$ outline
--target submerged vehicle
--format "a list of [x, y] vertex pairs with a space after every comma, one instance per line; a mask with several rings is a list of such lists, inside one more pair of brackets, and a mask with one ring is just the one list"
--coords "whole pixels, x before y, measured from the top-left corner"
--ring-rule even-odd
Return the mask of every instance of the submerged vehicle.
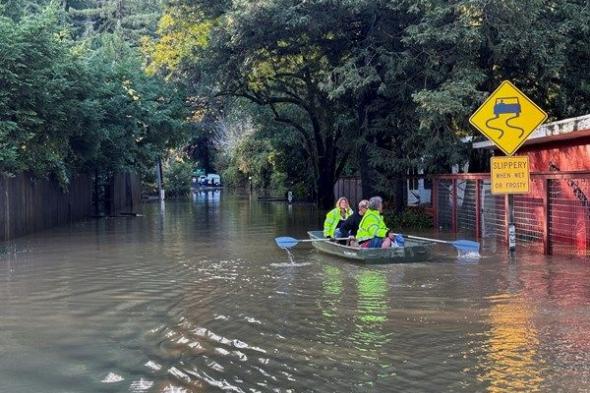
[[[406, 239], [404, 247], [380, 248], [362, 248], [349, 246], [330, 241], [313, 241], [312, 243], [315, 248], [322, 252], [360, 263], [369, 264], [400, 263], [404, 263], [421, 262], [429, 260], [432, 254], [432, 248], [435, 243], [424, 240]], [[323, 231], [309, 231], [308, 233], [310, 240], [315, 240], [324, 239]]]

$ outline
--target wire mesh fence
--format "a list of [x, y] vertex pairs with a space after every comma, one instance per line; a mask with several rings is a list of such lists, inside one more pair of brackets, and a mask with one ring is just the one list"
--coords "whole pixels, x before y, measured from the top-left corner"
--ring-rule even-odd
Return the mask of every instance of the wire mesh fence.
[[455, 210], [453, 191], [453, 180], [442, 179], [436, 182], [436, 201], [437, 211], [435, 212], [437, 215], [436, 220], [439, 230], [454, 230], [453, 225], [453, 218]]
[[[525, 247], [531, 250], [555, 254], [590, 257], [590, 172], [531, 173], [530, 184], [530, 193], [523, 195], [513, 195], [513, 217], [516, 230], [517, 247]], [[458, 174], [437, 176], [433, 180], [436, 192], [434, 214], [438, 229], [470, 234], [475, 238], [489, 238], [501, 243], [507, 242], [507, 228], [509, 219], [508, 196], [492, 194], [489, 174]]]
[[491, 192], [491, 183], [489, 179], [482, 179], [481, 196], [482, 200], [481, 207], [481, 237], [487, 238], [491, 238], [495, 237], [498, 240], [505, 241], [506, 237], [506, 209], [505, 198], [504, 196], [494, 195]]
[[[551, 172], [532, 173], [530, 177], [530, 193], [513, 196], [513, 218], [516, 230], [516, 246], [540, 252], [590, 257], [590, 171], [564, 172], [555, 171]], [[454, 174], [428, 177], [420, 176], [412, 176], [407, 178], [407, 206], [425, 206], [432, 214], [436, 229], [469, 235], [476, 239], [485, 238], [499, 243], [506, 243], [509, 214], [508, 195], [491, 193], [490, 174]], [[336, 194], [348, 196], [353, 203], [360, 199], [362, 192], [360, 179], [342, 179], [335, 187]]]
[[477, 226], [477, 180], [459, 180], [456, 182], [457, 206], [457, 228], [459, 232], [475, 233]]
[[590, 178], [565, 178], [549, 180], [549, 236], [552, 253], [566, 255], [590, 256], [589, 246], [590, 242], [590, 206], [588, 198], [590, 194]]
[[544, 244], [544, 229], [546, 218], [543, 195], [546, 195], [545, 186], [545, 181], [541, 178], [534, 178], [530, 180], [530, 185], [531, 193], [524, 195], [514, 195], [514, 221], [516, 228], [516, 239], [518, 245], [543, 250]]

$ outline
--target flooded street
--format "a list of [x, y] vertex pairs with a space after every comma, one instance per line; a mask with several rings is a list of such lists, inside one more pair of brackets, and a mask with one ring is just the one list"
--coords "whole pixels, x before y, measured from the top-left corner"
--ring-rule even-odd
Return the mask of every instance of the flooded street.
[[163, 212], [158, 204], [146, 204], [143, 217], [122, 217], [86, 221], [24, 237], [6, 245], [0, 261], [0, 392], [313, 392], [518, 392], [590, 392], [590, 264], [582, 260], [520, 254], [514, 262], [484, 246], [482, 259], [462, 261], [451, 256], [425, 263], [362, 266], [317, 253], [309, 244], [293, 248], [294, 264], [272, 239], [284, 235], [303, 238], [307, 230], [317, 228], [322, 218], [310, 205], [261, 202], [248, 198], [212, 192], [194, 194], [191, 200], [167, 203]]

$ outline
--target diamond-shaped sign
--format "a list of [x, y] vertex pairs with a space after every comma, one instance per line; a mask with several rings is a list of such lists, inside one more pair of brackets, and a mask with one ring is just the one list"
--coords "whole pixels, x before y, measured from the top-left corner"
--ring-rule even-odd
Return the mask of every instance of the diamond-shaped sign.
[[508, 156], [513, 155], [526, 140], [531, 133], [547, 119], [547, 114], [512, 84], [508, 81], [504, 81], [488, 98], [470, 118], [470, 123], [489, 139]]

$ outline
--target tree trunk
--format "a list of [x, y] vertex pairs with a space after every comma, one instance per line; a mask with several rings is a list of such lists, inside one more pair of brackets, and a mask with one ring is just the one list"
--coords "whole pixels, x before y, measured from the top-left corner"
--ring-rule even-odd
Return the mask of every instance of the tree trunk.
[[366, 145], [361, 148], [361, 150], [359, 154], [360, 168], [361, 183], [362, 191], [363, 198], [367, 199], [377, 194], [374, 185], [375, 181], [374, 170], [369, 163], [369, 156], [368, 152], [369, 146]]
[[335, 202], [334, 187], [334, 182], [330, 179], [320, 177], [318, 180], [318, 204], [320, 208], [325, 209], [329, 209], [333, 207]]
[[334, 187], [336, 181], [335, 176], [335, 170], [333, 160], [329, 158], [320, 159], [319, 176], [316, 183], [318, 192], [318, 204], [320, 208], [327, 209], [332, 208], [335, 202]]
[[401, 177], [397, 177], [394, 181], [394, 208], [396, 213], [400, 213], [406, 208], [407, 190], [407, 183], [405, 178]]

